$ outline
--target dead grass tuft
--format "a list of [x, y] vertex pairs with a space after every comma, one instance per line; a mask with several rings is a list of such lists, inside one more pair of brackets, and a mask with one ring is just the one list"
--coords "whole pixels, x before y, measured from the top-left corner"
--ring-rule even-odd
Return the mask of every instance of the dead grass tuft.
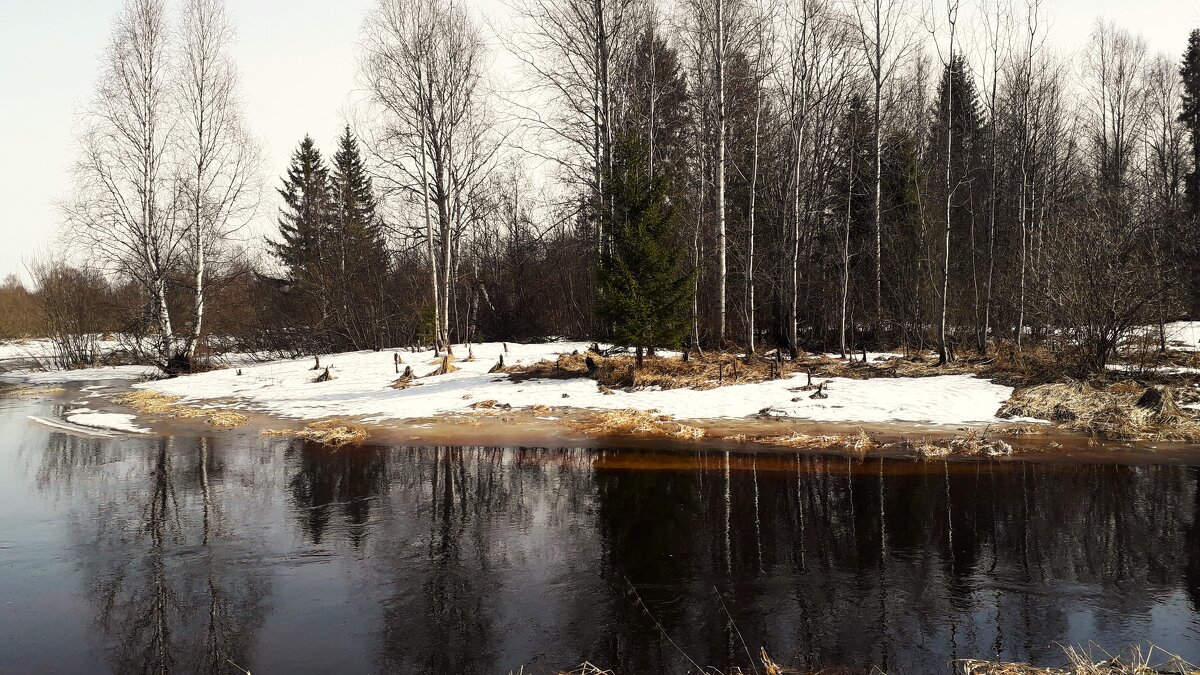
[[10, 390], [3, 391], [4, 396], [22, 397], [29, 396], [52, 395], [64, 393], [66, 389], [59, 387], [18, 387]]
[[248, 422], [248, 417], [241, 413], [230, 410], [215, 410], [210, 413], [208, 417], [207, 422], [215, 428], [224, 429], [236, 428], [245, 424]]
[[704, 429], [679, 423], [669, 416], [657, 414], [653, 411], [645, 411], [629, 409], [616, 410], [591, 413], [581, 420], [571, 423], [576, 430], [593, 435], [639, 435], [691, 440], [703, 438], [706, 433]]
[[1173, 390], [1169, 387], [1149, 388], [1126, 381], [1107, 386], [1076, 382], [1045, 384], [1016, 390], [998, 414], [1002, 417], [1034, 417], [1052, 420], [1070, 428], [1116, 440], [1127, 440], [1200, 442], [1200, 424], [1194, 416], [1176, 406]]
[[962, 675], [1153, 675], [1161, 673], [1175, 673], [1181, 675], [1200, 675], [1200, 669], [1177, 656], [1152, 645], [1144, 648], [1140, 645], [1133, 646], [1116, 655], [1111, 654], [1094, 644], [1083, 647], [1070, 646], [1063, 649], [1069, 663], [1059, 667], [1040, 667], [1022, 663], [1006, 663], [997, 661], [966, 659], [955, 661], [955, 670]]
[[368, 438], [368, 432], [366, 427], [336, 419], [311, 422], [301, 429], [265, 429], [260, 432], [263, 436], [284, 437], [295, 437], [337, 448], [350, 444], [360, 444]]
[[448, 354], [441, 359], [439, 367], [427, 375], [429, 377], [442, 375], [454, 372], [459, 370], [458, 366], [453, 365], [454, 359], [453, 354]]
[[817, 449], [840, 448], [864, 454], [879, 446], [878, 442], [860, 428], [856, 434], [811, 435], [795, 431], [782, 435], [748, 436], [744, 434], [724, 437], [723, 440], [742, 443], [747, 442], [793, 448], [808, 449]]
[[[595, 380], [602, 389], [636, 390], [657, 387], [664, 390], [685, 388], [704, 390], [730, 384], [756, 383], [772, 379], [783, 372], [775, 361], [758, 357], [751, 359], [749, 363], [735, 355], [712, 352], [704, 356], [694, 356], [687, 362], [677, 357], [646, 357], [640, 369], [636, 367], [636, 358], [628, 355], [605, 356], [597, 353], [560, 355], [554, 361], [546, 360], [527, 365], [511, 366], [502, 369], [512, 380], [588, 378]], [[790, 365], [785, 361], [783, 369]]]
[[148, 390], [135, 390], [118, 395], [113, 399], [115, 403], [129, 407], [140, 413], [164, 416], [170, 418], [206, 418], [207, 423], [217, 428], [224, 429], [234, 428], [247, 423], [249, 417], [236, 411], [220, 409], [208, 409], [179, 405], [179, 397]]
[[972, 430], [965, 434], [938, 440], [923, 439], [916, 441], [907, 441], [902, 443], [916, 452], [918, 457], [926, 460], [944, 458], [950, 456], [970, 456], [1001, 457], [1013, 454], [1013, 447], [1002, 439], [987, 439], [982, 431]]

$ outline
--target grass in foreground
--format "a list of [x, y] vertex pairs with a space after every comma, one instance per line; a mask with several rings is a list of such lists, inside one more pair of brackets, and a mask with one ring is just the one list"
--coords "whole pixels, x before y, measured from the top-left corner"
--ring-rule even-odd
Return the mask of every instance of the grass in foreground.
[[1153, 675], [1169, 673], [1180, 675], [1200, 675], [1200, 669], [1177, 656], [1152, 645], [1134, 645], [1117, 654], [1111, 654], [1091, 643], [1086, 647], [1067, 646], [1063, 649], [1069, 663], [1058, 667], [1041, 667], [1023, 663], [1007, 663], [996, 661], [969, 659], [955, 661], [955, 667], [961, 675]]
[[[954, 661], [955, 672], [961, 675], [1166, 675], [1200, 675], [1200, 669], [1179, 657], [1153, 645], [1134, 645], [1117, 654], [1110, 654], [1093, 643], [1085, 647], [1068, 646], [1063, 649], [1068, 663], [1057, 667], [1044, 667], [1021, 663], [1014, 663], [977, 659], [962, 659]], [[703, 668], [702, 672], [718, 675], [746, 675], [751, 672], [769, 675], [801, 675], [809, 672], [778, 665], [764, 650], [760, 649], [761, 672], [755, 667], [748, 671], [739, 667], [723, 670], [713, 667]], [[586, 661], [575, 669], [559, 675], [616, 675], [616, 671], [604, 669]], [[824, 669], [810, 673], [811, 675], [830, 675], [842, 671]], [[886, 675], [885, 671], [875, 667], [866, 672], [873, 674]]]

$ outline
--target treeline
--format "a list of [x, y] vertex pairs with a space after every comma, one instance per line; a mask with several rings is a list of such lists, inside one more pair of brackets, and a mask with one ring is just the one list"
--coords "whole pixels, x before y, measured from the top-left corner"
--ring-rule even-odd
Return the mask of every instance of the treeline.
[[[936, 349], [944, 361], [1006, 341], [1047, 346], [1080, 371], [1100, 369], [1132, 326], [1159, 324], [1195, 311], [1200, 270], [1194, 248], [1200, 211], [1200, 29], [1176, 55], [1151, 55], [1143, 38], [1099, 21], [1077, 59], [1052, 49], [1042, 0], [916, 6], [896, 0], [686, 0], [671, 7], [649, 0], [520, 0], [513, 23], [499, 28], [503, 47], [523, 65], [518, 92], [500, 90], [480, 17], [450, 0], [380, 0], [364, 20], [359, 56], [363, 110], [327, 162], [310, 138], [301, 143], [279, 187], [278, 231], [256, 261], [239, 255], [230, 235], [249, 219], [257, 157], [243, 127], [220, 0], [187, 0], [174, 31], [165, 0], [128, 0], [112, 37], [68, 213], [73, 229], [95, 247], [106, 274], [142, 289], [137, 326], [157, 361], [183, 370], [214, 327], [205, 325], [208, 285], [243, 277], [251, 307], [221, 333], [254, 349], [294, 353], [478, 340], [586, 336], [646, 347], [813, 350], [911, 347]], [[213, 87], [196, 87], [197, 58], [221, 64]], [[669, 270], [635, 263], [662, 259]]]

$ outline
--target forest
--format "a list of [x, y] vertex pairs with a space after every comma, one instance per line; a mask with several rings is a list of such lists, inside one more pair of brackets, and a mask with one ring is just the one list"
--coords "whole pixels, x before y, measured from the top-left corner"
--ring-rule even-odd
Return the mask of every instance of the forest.
[[[512, 25], [490, 26], [466, 4], [449, 0], [379, 0], [363, 20], [356, 51], [361, 99], [338, 138], [323, 150], [314, 138], [298, 139], [286, 175], [264, 176], [263, 148], [249, 127], [232, 48], [237, 34], [220, 0], [128, 0], [113, 22], [94, 93], [85, 96], [84, 126], [62, 210], [66, 247], [31, 266], [31, 287], [12, 277], [0, 289], [0, 338], [50, 336], [61, 366], [98, 364], [102, 336], [121, 336], [124, 357], [175, 373], [204, 368], [212, 355], [232, 351], [292, 356], [406, 346], [575, 338], [644, 350], [714, 350], [740, 354], [933, 350], [941, 363], [1000, 349], [1043, 349], [1073, 375], [1102, 371], [1118, 345], [1136, 331], [1166, 349], [1165, 323], [1196, 315], [1200, 268], [1195, 251], [1200, 210], [1200, 27], [1173, 53], [1151, 54], [1143, 37], [1099, 19], [1079, 54], [1058, 50], [1044, 0], [677, 0], [512, 0]], [[500, 82], [499, 56], [519, 67], [518, 88]], [[265, 236], [248, 234], [255, 219], [272, 222]]]

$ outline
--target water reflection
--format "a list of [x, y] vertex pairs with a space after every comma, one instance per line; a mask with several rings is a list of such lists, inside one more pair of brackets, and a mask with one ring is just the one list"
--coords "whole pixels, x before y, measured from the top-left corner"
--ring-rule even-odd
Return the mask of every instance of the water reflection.
[[224, 465], [212, 455], [210, 438], [180, 440], [163, 438], [147, 443], [122, 443], [118, 454], [111, 443], [53, 433], [36, 476], [42, 488], [81, 491], [80, 501], [93, 507], [86, 517], [78, 521], [76, 535], [95, 625], [105, 636], [113, 672], [230, 672], [230, 664], [244, 662], [264, 613], [263, 600], [270, 588], [265, 574], [240, 564], [247, 547], [223, 509]]
[[324, 448], [299, 442], [221, 437], [99, 440], [48, 434], [32, 483], [72, 513], [72, 554], [87, 585], [91, 619], [110, 669], [117, 672], [232, 672], [231, 663], [252, 670], [377, 670], [395, 672], [546, 672], [588, 660], [625, 672], [684, 672], [692, 664], [746, 668], [760, 645], [781, 663], [808, 668], [877, 664], [895, 673], [945, 671], [950, 658], [980, 656], [1056, 661], [1058, 643], [1094, 639], [1112, 646], [1147, 639], [1200, 661], [1200, 469], [1195, 467], [1027, 464], [1016, 462], [944, 464], [808, 456], [491, 448]]

